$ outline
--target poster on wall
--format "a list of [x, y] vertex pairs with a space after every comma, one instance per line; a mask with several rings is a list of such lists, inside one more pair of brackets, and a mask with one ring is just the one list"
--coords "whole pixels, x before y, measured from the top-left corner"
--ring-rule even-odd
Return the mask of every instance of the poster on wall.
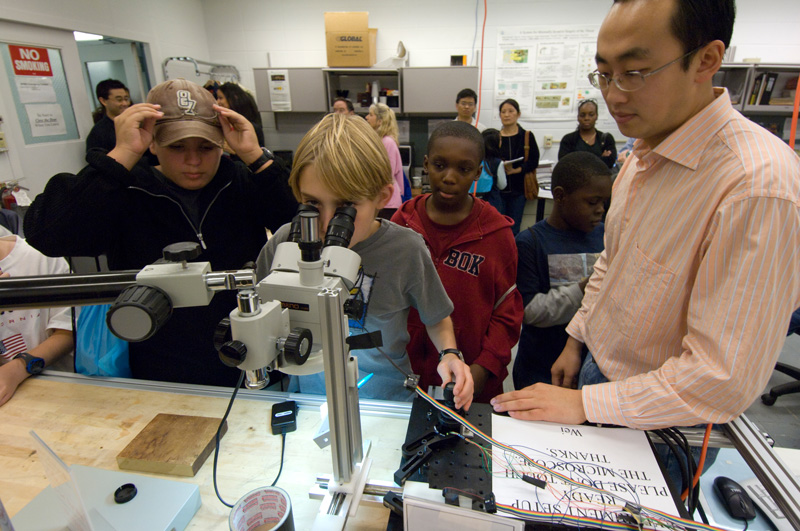
[[288, 70], [267, 70], [269, 90], [272, 111], [292, 111], [291, 99], [291, 95]]
[[495, 110], [506, 98], [514, 98], [519, 104], [522, 118], [529, 120], [574, 120], [578, 102], [586, 98], [597, 99], [604, 109], [600, 92], [590, 85], [586, 76], [595, 69], [595, 57], [598, 26], [542, 26], [499, 29], [497, 40], [497, 62], [495, 81]]
[[15, 80], [19, 97], [21, 103], [53, 103], [57, 102], [57, 98], [51, 77], [17, 77]]
[[76, 121], [60, 51], [60, 49], [0, 43], [0, 52], [10, 84], [13, 101], [25, 145], [67, 140], [74, 140], [80, 137]]
[[55, 136], [66, 134], [66, 127], [63, 114], [61, 108], [58, 104], [29, 104], [25, 106], [32, 137]]

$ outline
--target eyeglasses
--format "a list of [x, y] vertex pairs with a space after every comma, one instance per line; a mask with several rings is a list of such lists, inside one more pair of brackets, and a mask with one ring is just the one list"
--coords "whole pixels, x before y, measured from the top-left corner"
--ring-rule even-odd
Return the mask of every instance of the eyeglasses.
[[477, 104], [474, 102], [462, 100], [458, 102], [458, 105], [465, 107], [473, 107]]
[[625, 92], [633, 92], [642, 89], [645, 85], [646, 78], [655, 74], [665, 69], [675, 63], [693, 54], [706, 45], [702, 45], [650, 72], [643, 74], [638, 71], [628, 71], [612, 77], [601, 73], [596, 70], [588, 75], [588, 79], [592, 86], [602, 91], [608, 90], [612, 80], [618, 89]]

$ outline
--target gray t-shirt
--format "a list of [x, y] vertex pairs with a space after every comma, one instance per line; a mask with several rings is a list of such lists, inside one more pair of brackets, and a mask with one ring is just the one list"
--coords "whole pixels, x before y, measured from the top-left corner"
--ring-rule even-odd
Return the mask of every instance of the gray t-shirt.
[[[362, 298], [365, 304], [365, 316], [358, 320], [350, 319], [350, 334], [354, 335], [366, 332], [381, 331], [383, 344], [381, 348], [405, 373], [411, 373], [410, 361], [405, 349], [409, 341], [407, 322], [409, 308], [414, 307], [419, 311], [422, 322], [428, 325], [436, 324], [453, 312], [453, 306], [439, 278], [421, 235], [412, 230], [382, 219], [378, 232], [352, 247], [362, 260], [359, 276], [350, 296]], [[404, 378], [377, 349], [352, 351], [358, 359], [359, 379], [369, 374], [374, 376], [358, 391], [361, 398], [368, 398], [407, 401], [413, 399], [413, 394], [403, 387]], [[277, 245], [288, 240], [289, 224], [280, 228], [264, 247], [257, 260], [257, 274], [260, 281], [268, 274]], [[320, 374], [294, 378], [290, 390], [318, 394], [325, 394], [324, 377]]]

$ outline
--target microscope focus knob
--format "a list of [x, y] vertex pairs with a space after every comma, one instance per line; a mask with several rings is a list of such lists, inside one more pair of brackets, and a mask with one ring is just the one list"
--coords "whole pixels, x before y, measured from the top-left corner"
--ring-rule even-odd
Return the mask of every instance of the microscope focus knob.
[[172, 306], [169, 296], [159, 288], [143, 285], [132, 285], [121, 292], [106, 314], [106, 322], [110, 331], [119, 338], [131, 342], [143, 341], [153, 336], [167, 320], [171, 316]]
[[309, 357], [312, 345], [312, 335], [310, 330], [305, 328], [295, 327], [288, 335], [284, 344], [284, 355], [287, 360], [297, 365], [303, 365]]
[[166, 246], [162, 251], [162, 255], [164, 259], [170, 262], [182, 262], [194, 259], [200, 256], [201, 252], [200, 245], [195, 242], [179, 242]]
[[213, 342], [215, 350], [219, 351], [225, 343], [232, 340], [230, 317], [225, 317], [216, 325], [213, 336]]
[[235, 340], [225, 342], [219, 350], [219, 357], [222, 363], [230, 367], [237, 367], [243, 363], [246, 357], [247, 349], [245, 345], [241, 341]]

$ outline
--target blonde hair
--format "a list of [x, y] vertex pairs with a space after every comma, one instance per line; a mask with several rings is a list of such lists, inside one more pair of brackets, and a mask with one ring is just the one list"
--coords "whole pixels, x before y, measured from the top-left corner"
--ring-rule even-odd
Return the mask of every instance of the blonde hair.
[[299, 184], [300, 174], [308, 167], [313, 165], [322, 184], [337, 196], [346, 200], [374, 199], [378, 197], [385, 186], [392, 183], [391, 168], [386, 149], [369, 124], [362, 117], [332, 113], [327, 115], [310, 130], [302, 139], [295, 153], [289, 184], [297, 200], [302, 201]]
[[377, 131], [380, 137], [389, 136], [399, 145], [399, 131], [394, 111], [384, 103], [378, 103], [370, 106], [369, 111], [376, 116], [380, 121]]

